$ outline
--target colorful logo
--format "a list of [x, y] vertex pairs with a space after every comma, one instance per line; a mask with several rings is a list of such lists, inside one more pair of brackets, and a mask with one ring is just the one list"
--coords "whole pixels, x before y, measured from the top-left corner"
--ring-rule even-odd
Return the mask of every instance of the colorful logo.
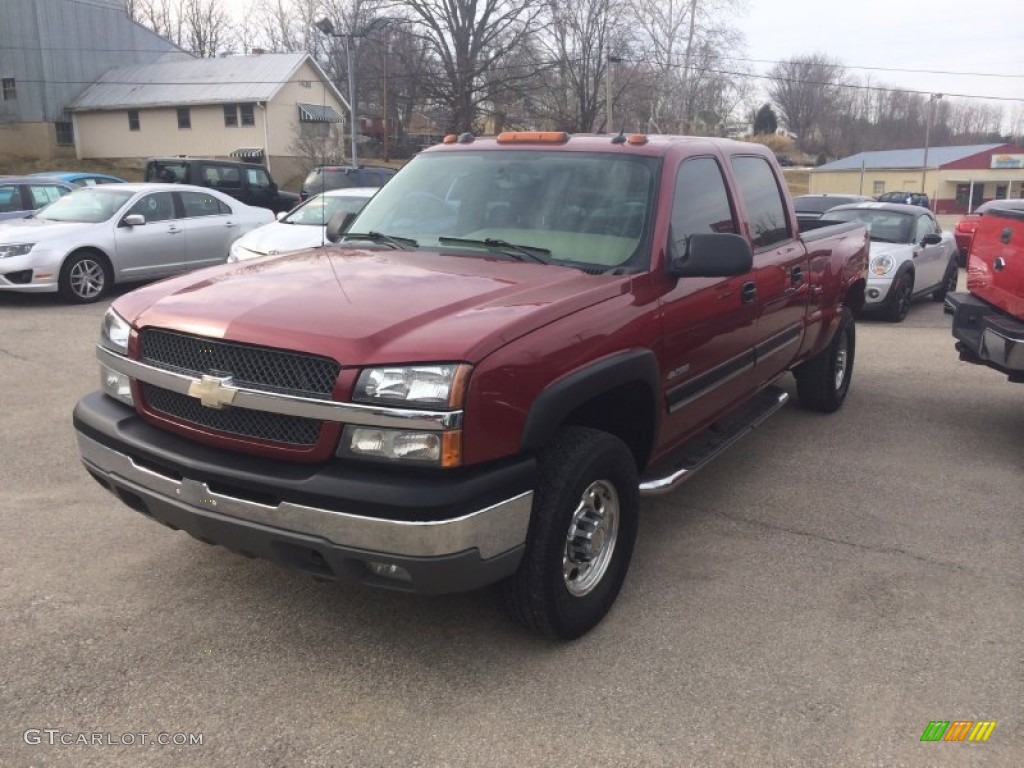
[[997, 721], [931, 721], [925, 729], [920, 740], [924, 742], [949, 741], [965, 741], [984, 742], [988, 740], [996, 725]]

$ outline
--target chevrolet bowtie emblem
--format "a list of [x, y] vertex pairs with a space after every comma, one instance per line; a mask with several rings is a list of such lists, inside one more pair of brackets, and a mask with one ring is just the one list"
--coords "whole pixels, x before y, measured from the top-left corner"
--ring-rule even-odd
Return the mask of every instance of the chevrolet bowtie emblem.
[[230, 405], [239, 389], [231, 386], [232, 376], [223, 377], [208, 375], [203, 375], [201, 379], [190, 383], [188, 391], [189, 396], [198, 398], [204, 407], [220, 409], [225, 405]]

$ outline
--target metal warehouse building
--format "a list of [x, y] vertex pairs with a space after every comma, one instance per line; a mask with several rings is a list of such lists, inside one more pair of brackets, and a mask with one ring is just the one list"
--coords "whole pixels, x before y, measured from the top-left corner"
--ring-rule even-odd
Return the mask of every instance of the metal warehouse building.
[[967, 146], [937, 147], [865, 152], [825, 164], [810, 171], [809, 193], [844, 193], [876, 196], [891, 191], [925, 192], [931, 200], [933, 210], [939, 214], [955, 214], [969, 212], [985, 201], [997, 198], [1024, 198], [1024, 147], [1007, 144], [986, 144]]

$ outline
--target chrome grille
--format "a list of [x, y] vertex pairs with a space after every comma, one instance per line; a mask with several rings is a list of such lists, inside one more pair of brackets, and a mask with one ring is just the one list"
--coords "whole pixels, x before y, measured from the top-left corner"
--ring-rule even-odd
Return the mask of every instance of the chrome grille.
[[331, 397], [341, 366], [332, 359], [256, 346], [209, 339], [158, 329], [149, 328], [141, 331], [141, 357], [143, 361], [163, 368], [194, 375], [210, 374], [219, 375], [231, 375], [235, 386], [250, 387], [256, 389], [297, 395]]
[[306, 447], [314, 446], [318, 440], [321, 422], [317, 420], [239, 408], [226, 407], [221, 409], [203, 407], [197, 399], [142, 382], [142, 392], [151, 411], [179, 420], [185, 421], [218, 431], [257, 439]]

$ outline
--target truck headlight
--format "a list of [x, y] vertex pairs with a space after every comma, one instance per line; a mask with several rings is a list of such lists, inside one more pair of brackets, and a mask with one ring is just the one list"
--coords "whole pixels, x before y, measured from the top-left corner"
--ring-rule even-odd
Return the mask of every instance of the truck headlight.
[[34, 243], [29, 243], [27, 244], [12, 244], [0, 245], [0, 258], [5, 258], [19, 256], [29, 253], [34, 246]]
[[877, 276], [882, 276], [887, 274], [892, 271], [895, 266], [895, 261], [890, 255], [881, 255], [873, 258], [870, 263], [870, 274]]
[[356, 383], [353, 400], [358, 402], [444, 409], [461, 408], [465, 396], [466, 386], [472, 367], [464, 364], [445, 364], [423, 365], [366, 369], [362, 371]]
[[108, 309], [103, 318], [101, 326], [100, 345], [121, 355], [128, 355], [128, 344], [131, 328], [130, 324], [126, 321], [112, 309]]
[[[100, 345], [105, 348], [121, 355], [127, 355], [129, 337], [131, 329], [131, 325], [110, 308], [104, 316], [101, 326]], [[102, 390], [109, 396], [129, 406], [134, 406], [129, 377], [100, 364], [100, 381]]]

